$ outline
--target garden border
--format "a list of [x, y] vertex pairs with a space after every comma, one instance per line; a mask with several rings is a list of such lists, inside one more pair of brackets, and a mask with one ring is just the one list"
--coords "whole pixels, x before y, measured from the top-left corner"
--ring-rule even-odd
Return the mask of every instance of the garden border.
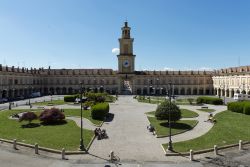
[[[163, 144], [161, 144], [161, 146], [166, 157], [167, 156], [189, 156], [190, 154], [190, 152], [174, 152], [170, 153], [165, 150], [163, 146]], [[196, 151], [193, 151], [194, 156], [196, 154], [201, 154], [211, 152], [215, 151], [214, 150], [214, 148], [209, 148], [200, 150]], [[226, 145], [218, 147], [218, 150], [223, 150], [228, 148], [232, 148], [240, 145], [239, 144], [239, 143], [235, 144]], [[250, 141], [241, 142], [243, 143], [241, 144], [245, 145], [250, 144]]]

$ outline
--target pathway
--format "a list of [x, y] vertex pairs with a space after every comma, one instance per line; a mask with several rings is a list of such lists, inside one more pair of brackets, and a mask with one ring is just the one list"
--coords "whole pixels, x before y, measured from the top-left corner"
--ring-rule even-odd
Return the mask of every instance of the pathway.
[[[110, 122], [104, 124], [102, 128], [106, 129], [109, 136], [109, 140], [95, 140], [90, 148], [89, 152], [102, 157], [107, 157], [107, 156], [111, 150], [118, 154], [121, 159], [125, 161], [166, 161], [166, 156], [164, 156], [161, 144], [168, 142], [168, 138], [157, 138], [147, 131], [146, 126], [150, 124], [145, 113], [150, 111], [154, 111], [157, 105], [145, 103], [138, 103], [137, 100], [133, 99], [132, 96], [120, 96], [118, 101], [114, 104], [110, 104], [110, 113], [114, 113], [114, 120]], [[186, 108], [199, 113], [199, 117], [192, 119], [197, 119], [199, 122], [193, 129], [187, 132], [177, 135], [172, 138], [174, 142], [183, 141], [195, 138], [205, 134], [212, 128], [213, 124], [208, 122], [204, 122], [208, 117], [208, 113], [201, 111], [196, 110], [201, 106], [187, 106], [179, 106], [182, 108]], [[215, 114], [225, 110], [227, 108], [224, 106], [215, 106], [209, 105], [208, 104], [209, 108], [213, 108], [217, 111], [213, 113]]]

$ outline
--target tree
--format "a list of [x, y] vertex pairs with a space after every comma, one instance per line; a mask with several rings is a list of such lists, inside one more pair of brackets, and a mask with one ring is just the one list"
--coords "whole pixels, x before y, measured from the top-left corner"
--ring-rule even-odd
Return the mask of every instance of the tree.
[[170, 121], [173, 122], [174, 122], [180, 119], [181, 117], [181, 112], [179, 108], [176, 104], [172, 103], [169, 102], [169, 101], [165, 101], [161, 103], [157, 108], [155, 113], [155, 117], [159, 120], [168, 120], [169, 122], [169, 112], [170, 114]]
[[40, 121], [41, 121], [46, 124], [50, 124], [59, 123], [63, 121], [64, 121], [65, 117], [64, 113], [63, 113], [57, 108], [52, 108], [50, 109], [46, 109], [41, 113], [39, 117]]
[[34, 120], [37, 119], [37, 115], [33, 112], [25, 112], [25, 114], [24, 112], [20, 118], [19, 117], [19, 122], [26, 121], [28, 121], [30, 125], [30, 123]]

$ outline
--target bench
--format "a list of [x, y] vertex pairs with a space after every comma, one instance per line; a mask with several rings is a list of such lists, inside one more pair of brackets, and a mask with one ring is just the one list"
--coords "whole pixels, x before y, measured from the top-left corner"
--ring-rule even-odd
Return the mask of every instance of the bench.
[[209, 109], [207, 108], [209, 107], [205, 106], [200, 107], [203, 109]]

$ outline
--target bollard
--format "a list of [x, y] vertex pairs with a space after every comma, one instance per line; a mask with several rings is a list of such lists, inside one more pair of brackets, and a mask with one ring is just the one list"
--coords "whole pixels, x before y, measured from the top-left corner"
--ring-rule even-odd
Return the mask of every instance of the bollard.
[[17, 149], [17, 142], [15, 138], [13, 141], [13, 149]]
[[193, 150], [190, 150], [190, 161], [193, 161], [194, 160], [193, 155]]
[[242, 147], [242, 140], [239, 140], [239, 150], [240, 150], [244, 149]]
[[35, 150], [35, 154], [39, 154], [38, 150], [39, 152], [39, 148], [38, 145], [39, 144], [35, 143], [35, 148], [34, 146]]
[[62, 154], [62, 158], [63, 160], [66, 159], [65, 156], [65, 148], [63, 148], [62, 151], [61, 156]]
[[214, 145], [214, 154], [217, 155], [218, 155], [218, 149], [217, 145]]

